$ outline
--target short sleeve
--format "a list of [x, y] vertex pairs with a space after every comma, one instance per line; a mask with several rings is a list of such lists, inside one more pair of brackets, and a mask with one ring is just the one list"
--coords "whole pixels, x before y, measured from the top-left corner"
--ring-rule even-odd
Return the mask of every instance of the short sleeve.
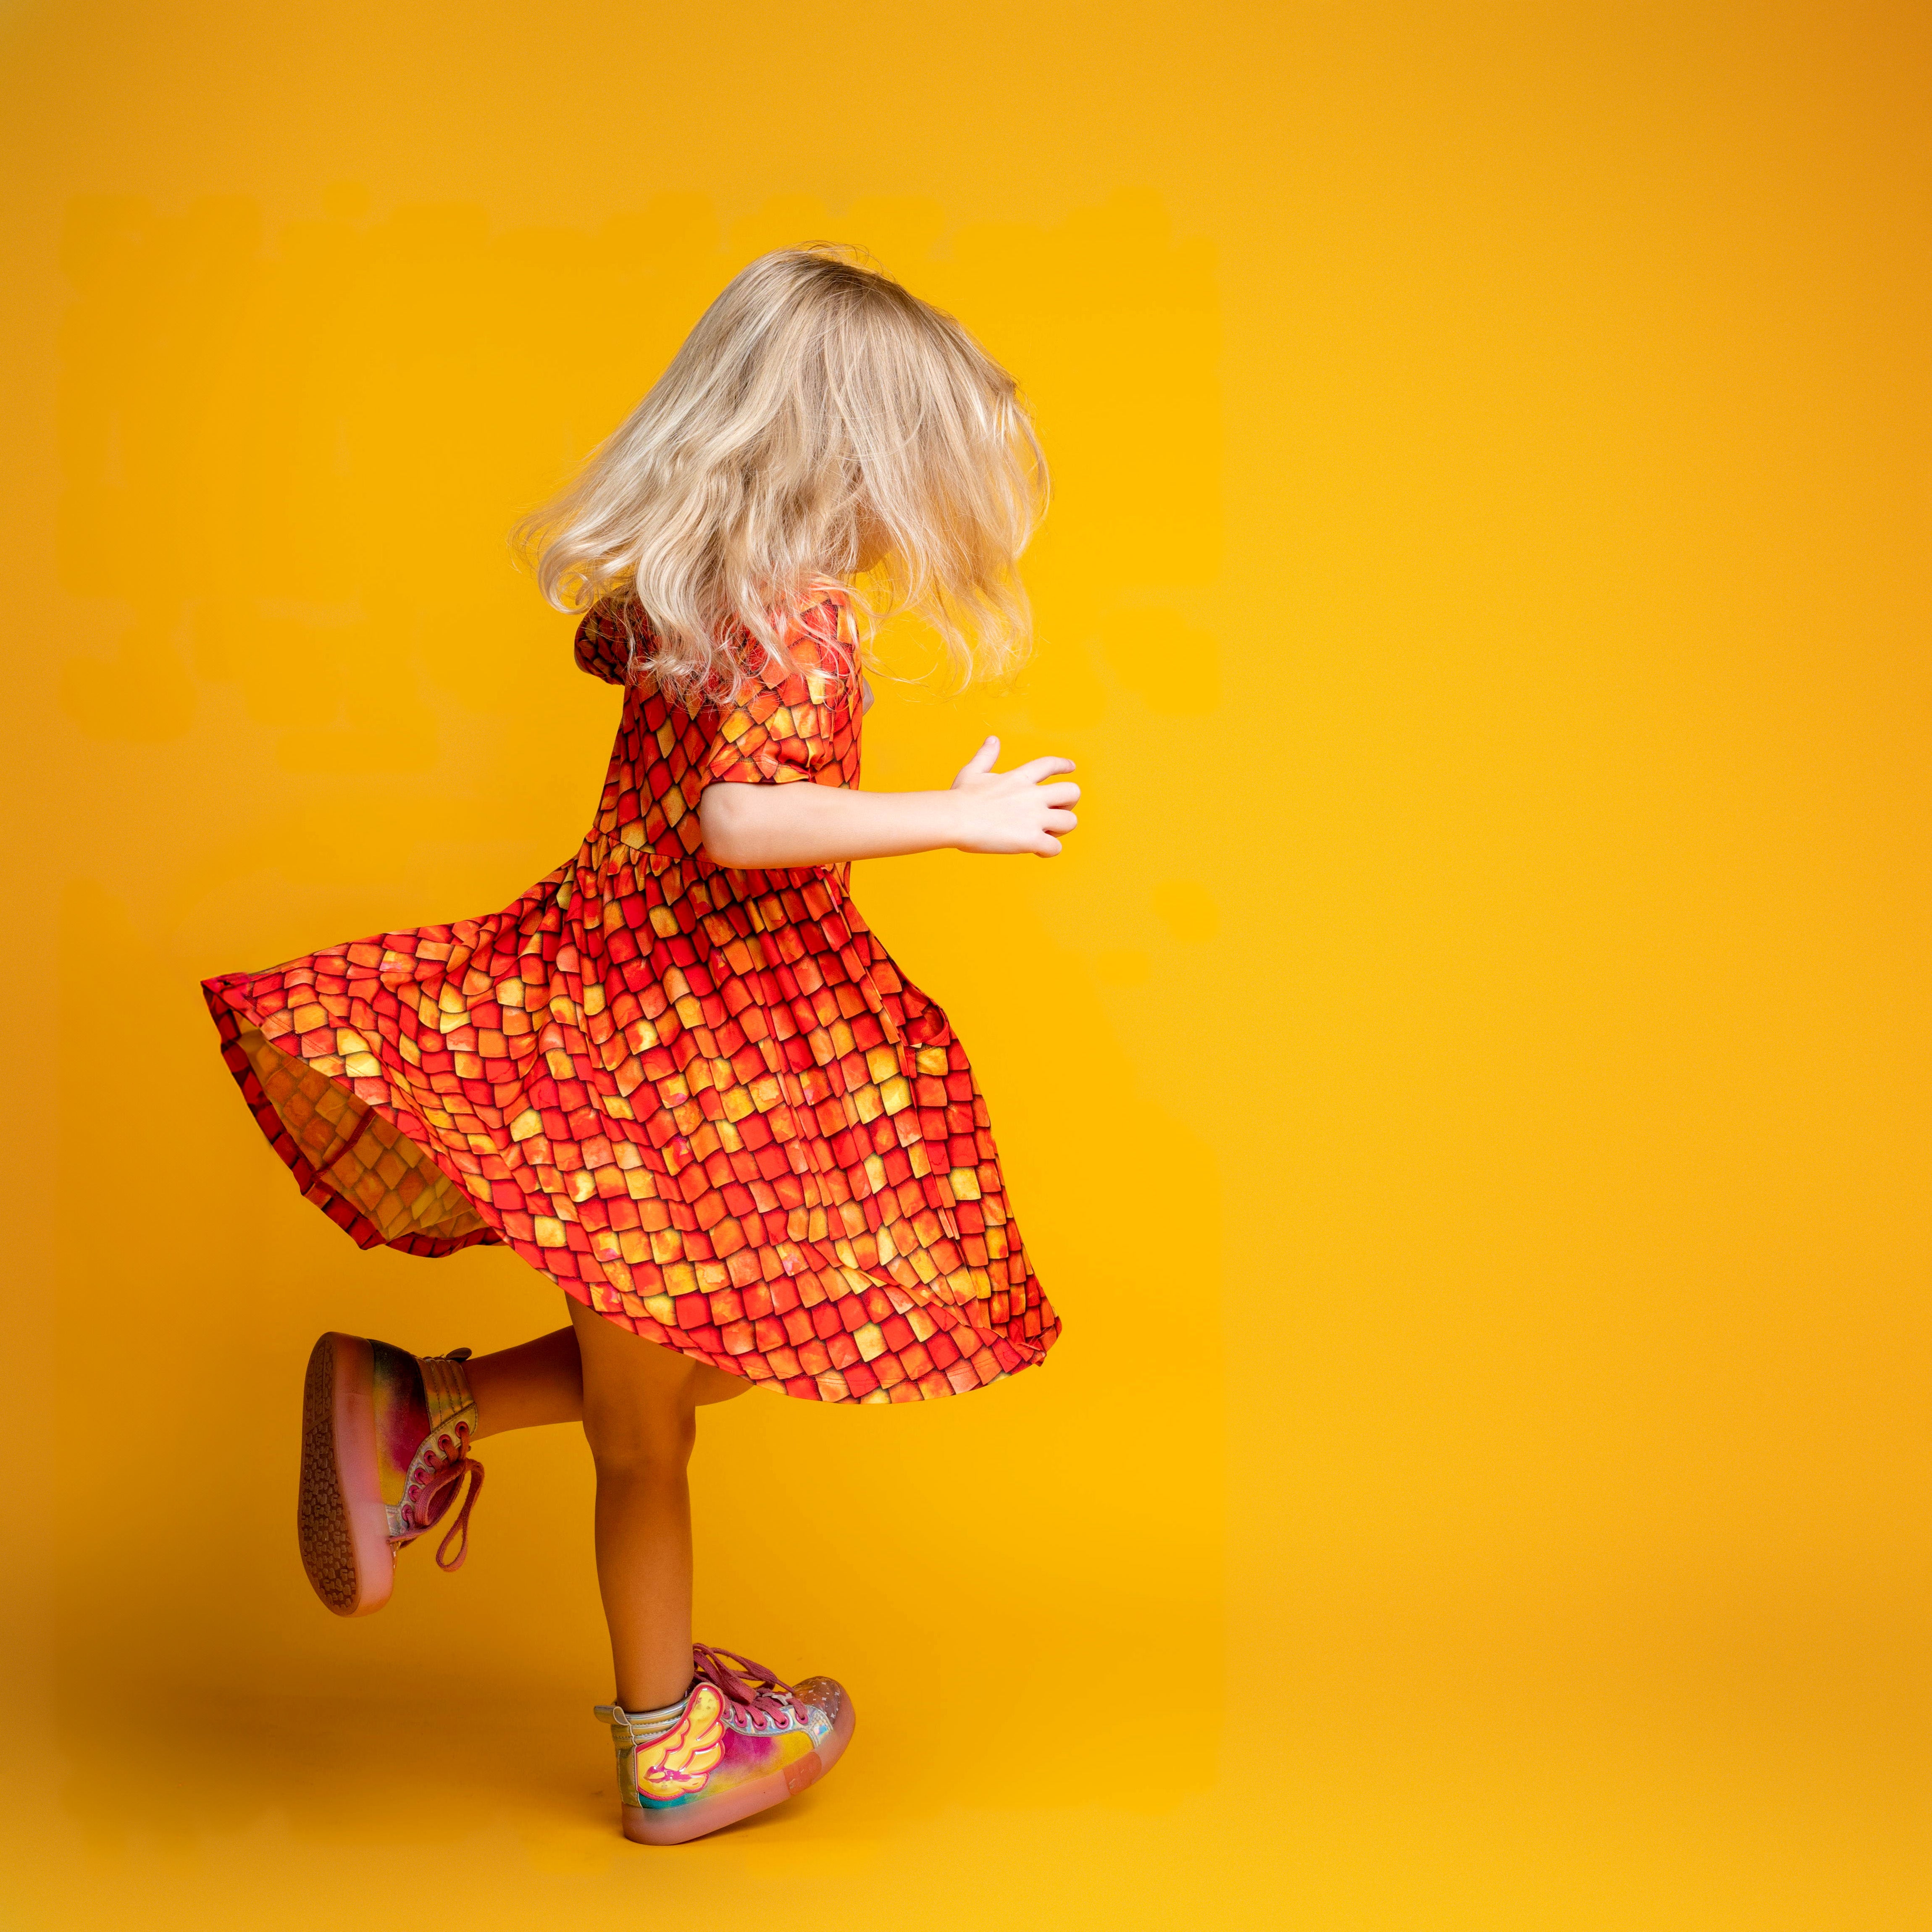
[[852, 700], [857, 669], [846, 638], [849, 616], [841, 606], [821, 604], [786, 640], [795, 668], [770, 664], [748, 672], [747, 681], [732, 698], [719, 704], [704, 774], [705, 782], [777, 784], [809, 781], [834, 787], [848, 783], [845, 742], [854, 730]]
[[579, 669], [610, 682], [628, 684], [636, 626], [626, 623], [621, 614], [607, 604], [599, 604], [584, 615], [576, 632], [575, 647], [575, 663]]

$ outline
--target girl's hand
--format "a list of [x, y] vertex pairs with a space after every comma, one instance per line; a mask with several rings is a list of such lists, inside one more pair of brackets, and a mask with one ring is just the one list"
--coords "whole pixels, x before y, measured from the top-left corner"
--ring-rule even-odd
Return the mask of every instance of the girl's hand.
[[1056, 856], [1062, 850], [1062, 836], [1074, 829], [1078, 820], [1070, 807], [1080, 796], [1080, 787], [1072, 782], [1042, 782], [1076, 769], [1072, 760], [1057, 757], [1041, 757], [1005, 773], [993, 770], [1000, 747], [998, 738], [990, 736], [955, 777], [951, 790], [963, 795], [958, 848], [965, 851], [998, 854], [1031, 853], [1041, 856]]
[[701, 795], [699, 816], [705, 847], [713, 864], [742, 869], [818, 866], [954, 848], [971, 852], [1054, 856], [1077, 820], [1069, 807], [1081, 794], [1072, 782], [1044, 782], [1074, 769], [1071, 760], [1043, 757], [1003, 774], [993, 769], [1000, 748], [996, 738], [989, 738], [945, 791], [872, 792], [819, 783], [764, 784], [729, 782], [712, 782]]

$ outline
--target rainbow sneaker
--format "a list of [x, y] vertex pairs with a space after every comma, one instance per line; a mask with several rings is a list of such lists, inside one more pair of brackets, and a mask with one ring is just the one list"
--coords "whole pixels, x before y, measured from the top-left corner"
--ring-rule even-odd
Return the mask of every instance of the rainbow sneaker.
[[450, 1514], [461, 1484], [464, 1492], [436, 1555], [439, 1567], [453, 1570], [467, 1556], [468, 1520], [485, 1473], [467, 1452], [477, 1414], [464, 1366], [470, 1351], [420, 1358], [383, 1342], [332, 1332], [319, 1338], [309, 1358], [305, 1387], [297, 1529], [302, 1559], [310, 1582], [326, 1607], [343, 1616], [368, 1614], [383, 1606], [392, 1590], [395, 1552]]
[[616, 1746], [623, 1834], [634, 1841], [665, 1846], [692, 1840], [786, 1801], [822, 1777], [838, 1761], [852, 1736], [855, 1718], [850, 1700], [836, 1681], [818, 1676], [788, 1686], [765, 1667], [740, 1655], [694, 1645], [695, 1682], [681, 1700], [654, 1712], [627, 1712], [616, 1705], [596, 1707], [594, 1715], [608, 1722]]

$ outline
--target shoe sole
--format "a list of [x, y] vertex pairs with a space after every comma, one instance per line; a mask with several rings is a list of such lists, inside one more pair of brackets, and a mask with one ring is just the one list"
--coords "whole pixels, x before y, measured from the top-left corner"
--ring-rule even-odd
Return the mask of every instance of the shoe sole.
[[661, 1846], [687, 1843], [785, 1802], [822, 1779], [842, 1757], [855, 1726], [855, 1714], [849, 1696], [843, 1699], [840, 1715], [824, 1744], [782, 1769], [741, 1785], [711, 1807], [686, 1812], [649, 1810], [626, 1804], [623, 1806], [623, 1831], [627, 1839], [637, 1843]]
[[373, 1352], [367, 1340], [332, 1332], [322, 1335], [311, 1352], [305, 1382], [297, 1520], [298, 1542], [305, 1573], [318, 1597], [329, 1610], [345, 1617], [370, 1614], [386, 1604], [393, 1586], [394, 1564], [376, 1464]]

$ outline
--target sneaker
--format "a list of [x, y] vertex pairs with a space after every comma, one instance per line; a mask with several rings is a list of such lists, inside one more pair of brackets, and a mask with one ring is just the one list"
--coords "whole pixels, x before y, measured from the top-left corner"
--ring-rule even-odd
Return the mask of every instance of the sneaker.
[[821, 1778], [838, 1761], [852, 1736], [855, 1719], [850, 1700], [837, 1682], [819, 1676], [788, 1686], [767, 1668], [743, 1657], [699, 1645], [693, 1646], [694, 1682], [683, 1699], [659, 1710], [631, 1713], [615, 1705], [595, 1707], [595, 1715], [608, 1722], [616, 1747], [623, 1834], [633, 1841], [661, 1845], [686, 1842], [784, 1802]]
[[368, 1614], [383, 1607], [392, 1589], [395, 1552], [448, 1516], [451, 1520], [435, 1559], [446, 1570], [460, 1567], [467, 1553], [468, 1520], [485, 1473], [467, 1453], [477, 1414], [464, 1366], [469, 1350], [421, 1358], [382, 1342], [332, 1332], [320, 1337], [310, 1356], [305, 1385], [297, 1527], [302, 1564], [314, 1591], [329, 1610], [345, 1616]]

